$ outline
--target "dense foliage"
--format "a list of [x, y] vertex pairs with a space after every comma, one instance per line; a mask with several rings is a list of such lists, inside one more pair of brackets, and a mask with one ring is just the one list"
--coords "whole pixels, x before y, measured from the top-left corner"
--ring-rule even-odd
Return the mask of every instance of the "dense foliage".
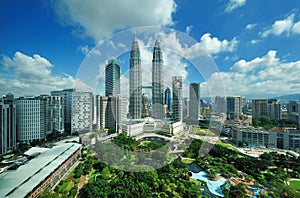
[[254, 127], [258, 127], [260, 126], [266, 129], [270, 129], [276, 127], [293, 127], [297, 128], [298, 127], [297, 124], [290, 120], [280, 120], [268, 117], [269, 116], [262, 116], [257, 119], [253, 120], [253, 123], [252, 123]]
[[[240, 171], [247, 174], [246, 179], [249, 181], [254, 179], [255, 183], [258, 187], [260, 184], [267, 188], [273, 189], [271, 196], [274, 197], [278, 197], [283, 196], [284, 193], [291, 197], [300, 197], [300, 193], [290, 186], [286, 185], [286, 180], [289, 178], [300, 178], [300, 170], [299, 166], [300, 162], [300, 158], [296, 158], [292, 156], [279, 154], [274, 152], [270, 153], [265, 153], [260, 156], [260, 158], [255, 158], [243, 155], [227, 147], [215, 143], [214, 148], [210, 143], [194, 139], [190, 146], [184, 154], [185, 157], [189, 157], [196, 158], [196, 163], [208, 172], [208, 175], [212, 180], [219, 172], [228, 177], [235, 177], [240, 176]], [[209, 155], [199, 156], [199, 149], [211, 148], [208, 154]], [[231, 187], [229, 191], [237, 191], [234, 193], [239, 193], [236, 187]], [[233, 192], [229, 192], [229, 194]]]
[[184, 164], [180, 161], [177, 160], [172, 163], [160, 169], [146, 172], [127, 172], [107, 166], [99, 161], [96, 162], [94, 167], [96, 173], [100, 173], [95, 179], [86, 184], [80, 192], [80, 197], [200, 197], [201, 193], [200, 188], [194, 183], [189, 181], [188, 171]]
[[[172, 163], [156, 170], [152, 170], [144, 172], [127, 172], [119, 169], [112, 166], [108, 166], [100, 160], [95, 158], [92, 166], [94, 173], [88, 184], [83, 187], [80, 192], [80, 197], [201, 197], [201, 190], [195, 183], [190, 181], [187, 168], [185, 164], [178, 160], [176, 160]], [[119, 147], [125, 149], [120, 152], [129, 151], [150, 151], [162, 148], [167, 143], [161, 142], [144, 142], [140, 143], [133, 139], [124, 135], [121, 135], [113, 140], [113, 143]], [[101, 153], [103, 157], [107, 157], [113, 153], [115, 153], [106, 151]], [[121, 161], [124, 153], [119, 153], [118, 160]], [[142, 170], [144, 166], [140, 165], [138, 170]], [[138, 159], [132, 159], [132, 162], [136, 163]], [[101, 149], [105, 149], [103, 145]]]
[[[60, 195], [67, 194], [63, 197], [73, 197], [77, 191], [77, 183], [82, 179], [82, 175], [88, 175], [89, 181], [79, 191], [79, 197], [201, 197], [200, 185], [191, 180], [187, 167], [188, 166], [178, 159], [169, 164], [157, 169], [151, 169], [146, 165], [139, 165], [136, 171], [126, 171], [118, 164], [115, 166], [109, 166], [97, 157], [99, 156], [84, 155], [84, 162], [79, 164], [74, 170], [70, 178], [60, 183], [56, 190]], [[287, 178], [300, 178], [300, 158], [296, 159], [295, 157], [276, 153], [262, 154], [259, 158], [255, 158], [243, 155], [225, 144], [214, 144], [194, 139], [182, 157], [193, 158], [197, 164], [207, 172], [210, 179], [214, 179], [218, 173], [228, 178], [233, 177], [244, 177], [248, 181], [252, 181], [256, 187], [269, 189], [267, 196], [276, 197], [300, 197], [300, 193], [290, 186], [286, 185]], [[141, 143], [131, 138], [124, 135], [120, 135], [112, 141], [122, 151], [111, 150], [117, 148], [108, 146], [108, 144], [102, 144], [99, 148], [103, 149], [102, 156], [113, 160], [122, 161], [127, 160], [129, 166], [135, 166], [140, 160], [129, 155], [129, 159], [124, 159], [123, 154], [142, 151], [150, 152], [164, 147], [167, 144], [163, 142], [151, 142], [145, 141]], [[245, 184], [241, 183], [237, 185], [232, 185], [228, 188], [222, 188], [225, 197], [247, 197], [246, 192], [248, 187]], [[57, 195], [46, 192], [42, 197], [54, 197]], [[144, 172], [141, 170], [148, 170]]]

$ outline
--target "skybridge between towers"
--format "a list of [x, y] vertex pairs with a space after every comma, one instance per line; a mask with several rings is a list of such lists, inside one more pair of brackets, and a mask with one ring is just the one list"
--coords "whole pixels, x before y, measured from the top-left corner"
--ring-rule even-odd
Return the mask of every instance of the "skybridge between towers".
[[150, 85], [145, 85], [147, 86], [142, 86], [142, 89], [152, 89], [152, 86]]

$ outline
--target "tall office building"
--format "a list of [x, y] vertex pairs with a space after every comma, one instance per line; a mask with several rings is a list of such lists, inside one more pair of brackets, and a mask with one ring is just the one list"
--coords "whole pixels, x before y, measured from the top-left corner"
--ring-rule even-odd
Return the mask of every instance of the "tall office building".
[[246, 105], [246, 98], [242, 96], [230, 96], [232, 97], [227, 97], [227, 118], [231, 120], [238, 120], [240, 119], [240, 115], [245, 114], [247, 110]]
[[239, 120], [239, 116], [241, 112], [241, 102], [240, 97], [236, 96], [232, 96], [234, 97], [227, 97], [227, 118], [230, 120]]
[[156, 40], [153, 53], [152, 68], [152, 116], [157, 119], [162, 119], [164, 116], [163, 108], [164, 104], [163, 97], [163, 80], [162, 76], [163, 62], [163, 57], [161, 49], [159, 40], [157, 38]]
[[264, 116], [268, 116], [268, 100], [266, 99], [252, 99], [252, 120], [258, 119], [259, 117]]
[[289, 101], [289, 103], [287, 105], [287, 109], [288, 113], [298, 113], [300, 109], [300, 102], [298, 101]]
[[120, 94], [120, 67], [115, 59], [111, 59], [113, 60], [109, 60], [105, 70], [105, 96], [116, 96]]
[[183, 119], [189, 117], [189, 110], [190, 110], [189, 106], [190, 102], [189, 104], [189, 98], [185, 97], [183, 98], [182, 99], [182, 117]]
[[189, 87], [189, 117], [198, 119], [198, 118], [200, 114], [200, 83], [191, 83]]
[[21, 97], [16, 100], [17, 124], [17, 140], [21, 142], [28, 142], [34, 140], [38, 140], [45, 139], [46, 131], [46, 113], [45, 115], [46, 109], [45, 100], [41, 98], [37, 97], [33, 98], [35, 97], [27, 98]]
[[182, 121], [182, 77], [180, 76], [173, 76], [172, 79], [172, 104], [173, 116], [173, 120], [176, 122]]
[[300, 102], [298, 101], [289, 101], [289, 103], [287, 105], [287, 118], [292, 121], [299, 124], [297, 125], [300, 126], [300, 115], [299, 117], [300, 109]]
[[167, 113], [170, 113], [171, 111], [171, 91], [169, 87], [168, 86], [165, 90], [165, 98], [164, 96], [165, 105], [167, 105]]
[[130, 88], [129, 89], [129, 98], [130, 96], [129, 103], [129, 115], [131, 119], [139, 119], [141, 118], [142, 98], [142, 78], [141, 65], [140, 52], [138, 44], [138, 41], [134, 38], [131, 49], [130, 54], [130, 65], [129, 84]]
[[9, 152], [9, 151], [13, 151], [16, 147], [16, 105], [12, 94], [8, 94], [2, 98], [0, 98], [0, 156], [5, 154]]
[[72, 106], [71, 117], [71, 134], [78, 132], [85, 132], [92, 131], [93, 117], [93, 107], [94, 109], [93, 103], [94, 97], [93, 99], [93, 94], [90, 92], [73, 92], [72, 95], [71, 102]]
[[49, 134], [56, 132], [63, 133], [64, 131], [64, 117], [63, 98], [60, 96], [48, 96], [47, 99], [47, 105], [46, 109], [47, 119], [47, 129], [46, 133]]
[[109, 97], [97, 95], [96, 98], [96, 105], [97, 125], [97, 129], [115, 129], [117, 133], [121, 128], [121, 126], [126, 120], [126, 104], [127, 106], [126, 98], [118, 96], [116, 97]]
[[142, 117], [144, 117], [142, 118], [149, 117], [149, 108], [148, 97], [147, 95], [143, 93], [142, 98]]
[[270, 118], [281, 120], [282, 118], [282, 116], [281, 103], [276, 100], [278, 99], [268, 99], [268, 105], [267, 107], [268, 113], [267, 113]]
[[63, 101], [63, 107], [64, 125], [64, 129], [66, 132], [70, 132], [71, 130], [71, 123], [72, 105], [72, 94], [77, 90], [75, 89], [63, 89], [65, 90], [57, 91], [53, 91], [51, 92], [51, 96], [61, 96]]
[[241, 113], [246, 114], [247, 112], [247, 108], [248, 110], [247, 106], [247, 102], [245, 97], [241, 96], [240, 99], [241, 108], [240, 106], [241, 110]]

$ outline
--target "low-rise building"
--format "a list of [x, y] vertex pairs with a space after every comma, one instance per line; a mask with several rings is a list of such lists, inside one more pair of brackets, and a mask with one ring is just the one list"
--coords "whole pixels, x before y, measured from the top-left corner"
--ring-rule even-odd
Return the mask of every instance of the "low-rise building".
[[294, 128], [273, 128], [272, 130], [268, 131], [252, 127], [246, 126], [235, 126], [233, 127], [232, 128], [232, 140], [237, 146], [241, 143], [245, 143], [252, 146], [259, 147], [274, 148], [278, 148], [288, 150], [300, 150], [300, 131]]
[[129, 136], [134, 136], [142, 134], [144, 131], [144, 122], [128, 122], [127, 124], [123, 124], [122, 127], [122, 132], [126, 133]]
[[252, 146], [259, 147], [273, 148], [277, 148], [277, 133], [275, 132], [270, 132], [256, 128], [252, 127], [244, 126], [236, 126], [232, 128], [232, 140], [237, 146], [241, 143], [245, 143]]
[[51, 149], [42, 153], [21, 166], [17, 170], [11, 171], [6, 171], [0, 175], [0, 197], [5, 197], [14, 198], [25, 197], [34, 198], [39, 197], [42, 192], [50, 190], [53, 186], [57, 184], [68, 172], [71, 168], [78, 160], [81, 156], [81, 145], [74, 143], [66, 143], [54, 147]]

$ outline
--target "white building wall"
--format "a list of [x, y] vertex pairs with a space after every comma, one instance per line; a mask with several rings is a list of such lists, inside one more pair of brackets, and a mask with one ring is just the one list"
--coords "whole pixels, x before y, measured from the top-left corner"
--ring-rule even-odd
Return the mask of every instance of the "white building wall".
[[41, 134], [44, 132], [41, 128], [41, 116], [40, 118], [41, 110], [41, 105], [40, 100], [36, 99], [27, 98], [29, 99], [22, 98], [24, 99], [18, 99], [16, 103], [17, 105], [17, 140], [22, 142], [26, 141], [30, 141], [44, 138], [45, 134]]
[[93, 117], [93, 94], [90, 92], [76, 92], [72, 93], [72, 102], [71, 125], [71, 132], [72, 134], [78, 132], [88, 131], [92, 131]]

